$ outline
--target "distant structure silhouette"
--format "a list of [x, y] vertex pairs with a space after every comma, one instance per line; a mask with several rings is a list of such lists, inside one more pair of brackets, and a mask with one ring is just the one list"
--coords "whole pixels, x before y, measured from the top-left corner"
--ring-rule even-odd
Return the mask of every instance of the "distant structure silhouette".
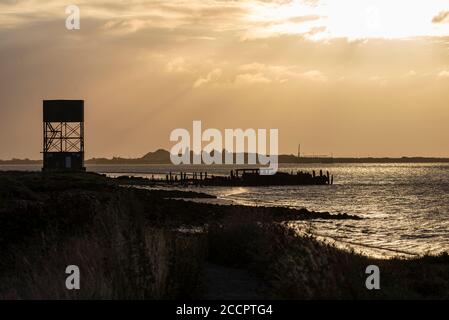
[[43, 171], [85, 171], [84, 162], [84, 100], [43, 100]]

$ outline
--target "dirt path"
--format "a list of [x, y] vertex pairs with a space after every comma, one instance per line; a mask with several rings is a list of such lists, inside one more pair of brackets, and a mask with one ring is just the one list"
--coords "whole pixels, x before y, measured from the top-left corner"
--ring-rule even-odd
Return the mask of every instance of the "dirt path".
[[262, 281], [248, 273], [246, 270], [227, 267], [222, 266], [210, 263], [206, 263], [204, 269], [204, 277], [205, 293], [204, 298], [211, 300], [233, 300], [256, 299], [261, 299], [265, 298], [261, 294], [264, 290], [264, 285]]

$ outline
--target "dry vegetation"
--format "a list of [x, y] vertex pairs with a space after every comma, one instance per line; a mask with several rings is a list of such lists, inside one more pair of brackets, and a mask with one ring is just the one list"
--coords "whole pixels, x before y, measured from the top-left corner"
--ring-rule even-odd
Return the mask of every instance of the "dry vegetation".
[[[264, 296], [273, 299], [449, 299], [449, 257], [446, 253], [437, 257], [424, 257], [411, 260], [394, 259], [390, 260], [377, 260], [339, 249], [315, 239], [312, 235], [298, 236], [293, 230], [286, 228], [283, 224], [257, 223], [244, 219], [247, 221], [232, 221], [228, 224], [222, 224], [209, 231], [210, 252], [209, 259], [219, 264], [243, 268], [259, 276], [266, 283]], [[367, 266], [373, 264], [379, 266], [381, 273], [381, 290], [367, 290], [365, 286], [366, 275], [365, 271]]]
[[[373, 260], [323, 244], [310, 236], [299, 237], [280, 222], [284, 219], [339, 218], [357, 218], [285, 209], [253, 208], [200, 204], [164, 198], [173, 195], [118, 187], [112, 180], [93, 174], [76, 175], [28, 173], [0, 173], [0, 299], [150, 299], [201, 298], [203, 294], [203, 265], [206, 260], [220, 265], [242, 268], [255, 275], [265, 283], [261, 296], [268, 298], [297, 299], [332, 298], [449, 298], [449, 256], [427, 257], [414, 260]], [[365, 267], [370, 264], [378, 264], [382, 271], [380, 292], [365, 290]], [[65, 267], [72, 264], [79, 265], [81, 272], [82, 290], [73, 291], [65, 290]], [[204, 227], [205, 232], [185, 232], [178, 229], [183, 226], [187, 227], [198, 226]]]

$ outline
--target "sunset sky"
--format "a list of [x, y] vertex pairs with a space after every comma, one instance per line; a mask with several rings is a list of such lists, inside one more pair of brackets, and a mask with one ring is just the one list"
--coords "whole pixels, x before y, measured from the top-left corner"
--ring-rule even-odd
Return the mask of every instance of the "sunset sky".
[[[126, 0], [73, 0], [0, 0], [0, 159], [25, 158], [39, 159], [42, 146], [42, 99], [84, 99], [86, 110], [86, 157], [136, 157], [159, 148], [170, 149], [169, 133], [176, 128], [192, 128], [192, 120], [202, 120], [204, 128], [278, 128], [280, 153], [295, 153], [299, 142], [305, 154], [331, 154], [338, 156], [449, 156], [449, 0], [166, 0], [162, 1]], [[65, 29], [66, 5], [77, 4], [81, 11], [81, 30]]]

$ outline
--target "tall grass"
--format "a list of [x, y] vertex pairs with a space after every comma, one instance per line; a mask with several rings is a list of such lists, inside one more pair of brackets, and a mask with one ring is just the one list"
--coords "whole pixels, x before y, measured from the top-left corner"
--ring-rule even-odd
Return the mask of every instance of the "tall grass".
[[[25, 181], [10, 179], [6, 182], [9, 186], [0, 191], [0, 199], [5, 199], [0, 204], [0, 299], [150, 299], [192, 297], [199, 294], [201, 287], [201, 262], [204, 258], [205, 244], [200, 235], [179, 232], [168, 228], [156, 227], [148, 223], [146, 216], [151, 213], [136, 193], [100, 182], [98, 177], [60, 176], [40, 177], [36, 175], [24, 175]], [[65, 286], [65, 270], [68, 265], [78, 265], [81, 275], [81, 290], [67, 290]], [[0, 185], [5, 185], [5, 180], [0, 180]]]
[[[0, 299], [150, 299], [197, 298], [203, 295], [203, 262], [207, 260], [222, 265], [246, 269], [265, 283], [262, 297], [281, 299], [364, 299], [383, 298], [406, 299], [449, 298], [449, 255], [405, 260], [377, 260], [341, 250], [317, 240], [309, 234], [300, 236], [279, 222], [284, 216], [282, 209], [233, 207], [218, 206], [163, 199], [144, 190], [118, 188], [106, 178], [95, 175], [48, 175], [16, 173], [0, 174]], [[379, 265], [381, 272], [381, 290], [368, 291], [365, 286], [365, 268], [372, 264]], [[81, 289], [72, 291], [65, 289], [65, 270], [68, 265], [78, 265], [81, 272]], [[206, 233], [181, 232], [179, 226], [205, 223], [209, 224]], [[299, 216], [296, 212], [286, 212], [295, 218], [312, 218], [315, 213], [306, 212]]]
[[[253, 217], [245, 217], [241, 219], [235, 218], [224, 223], [211, 226], [208, 235], [210, 245], [208, 259], [219, 264], [247, 269], [264, 281], [266, 289], [264, 293], [265, 297], [275, 299], [447, 299], [449, 295], [449, 260], [445, 254], [439, 257], [426, 257], [409, 260], [400, 259], [384, 260], [374, 259], [343, 250], [317, 240], [311, 235], [299, 235], [282, 224], [261, 222]], [[367, 265], [378, 265], [381, 271], [381, 290], [367, 290], [365, 283], [367, 275], [365, 272]]]

